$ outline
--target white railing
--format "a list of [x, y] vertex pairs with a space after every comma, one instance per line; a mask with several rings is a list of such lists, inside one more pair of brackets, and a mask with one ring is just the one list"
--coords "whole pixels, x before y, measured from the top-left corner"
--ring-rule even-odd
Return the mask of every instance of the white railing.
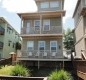
[[[43, 26], [41, 29], [41, 33], [44, 34], [61, 34], [62, 32], [61, 26], [52, 26], [50, 30], [49, 31], [43, 30]], [[21, 34], [40, 34], [40, 29], [37, 29], [33, 27], [30, 27], [28, 31], [26, 27], [23, 27], [21, 30]]]
[[[52, 50], [54, 51], [46, 50], [42, 51], [44, 50], [39, 51], [37, 50], [30, 51], [24, 50], [26, 51], [21, 51], [21, 53], [19, 53], [17, 57], [26, 58], [27, 56], [30, 60], [30, 58], [34, 59], [32, 58], [37, 59], [35, 58], [40, 59], [53, 59], [54, 58], [55, 59], [64, 57], [63, 56], [63, 51], [56, 51]], [[68, 50], [67, 53], [71, 54], [70, 50], [69, 52]], [[19, 56], [19, 54], [20, 54], [20, 55]]]

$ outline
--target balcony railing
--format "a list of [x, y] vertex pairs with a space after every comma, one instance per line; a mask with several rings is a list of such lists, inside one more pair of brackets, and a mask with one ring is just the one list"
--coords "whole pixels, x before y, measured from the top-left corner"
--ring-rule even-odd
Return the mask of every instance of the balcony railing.
[[4, 48], [3, 47], [3, 42], [0, 42], [0, 49]]
[[41, 27], [41, 31], [39, 27], [39, 29], [36, 29], [33, 27], [28, 28], [24, 27], [21, 29], [21, 34], [41, 34], [39, 33], [44, 34], [62, 34], [62, 27], [60, 26], [54, 26], [50, 27], [50, 30], [43, 30], [43, 27]]
[[[20, 53], [16, 53], [18, 54], [17, 57], [19, 58], [23, 58], [36, 59], [56, 59], [63, 58], [63, 51], [58, 51], [52, 50], [54, 51], [46, 50], [43, 51], [42, 49], [41, 51], [37, 50], [30, 51], [24, 50], [26, 51], [21, 51]], [[69, 52], [68, 50], [67, 52], [71, 54], [70, 50]]]
[[1, 27], [1, 24], [0, 27], [0, 35], [4, 35], [5, 31], [5, 29]]

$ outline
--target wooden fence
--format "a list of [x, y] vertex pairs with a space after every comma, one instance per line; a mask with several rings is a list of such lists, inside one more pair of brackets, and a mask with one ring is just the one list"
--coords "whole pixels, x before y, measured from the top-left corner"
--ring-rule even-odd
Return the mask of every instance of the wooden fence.
[[84, 80], [86, 80], [86, 60], [74, 60], [73, 62], [74, 68], [75, 73], [76, 71], [77, 76], [83, 79]]
[[0, 62], [0, 66], [5, 65], [13, 64], [12, 63], [12, 58], [7, 58], [9, 59], [1, 59]]
[[47, 80], [47, 78], [43, 77], [24, 77], [12, 76], [0, 76], [0, 80]]

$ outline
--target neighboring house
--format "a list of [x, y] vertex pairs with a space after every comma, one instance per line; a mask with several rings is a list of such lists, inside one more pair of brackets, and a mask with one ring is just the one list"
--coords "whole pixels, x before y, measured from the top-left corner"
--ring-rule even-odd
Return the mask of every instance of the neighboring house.
[[86, 56], [86, 0], [78, 0], [77, 3], [73, 16], [75, 24], [75, 31], [74, 29], [75, 35], [75, 40], [76, 38], [75, 42], [76, 40], [75, 47], [76, 57], [81, 58], [81, 53], [85, 52], [84, 53], [83, 55]]
[[8, 54], [11, 52], [16, 52], [16, 43], [20, 41], [19, 33], [6, 21], [3, 17], [0, 17], [0, 59], [4, 58], [8, 58], [12, 55]]
[[21, 53], [22, 54], [18, 55], [17, 60], [32, 61], [55, 61], [62, 60], [63, 56], [63, 48], [62, 44], [63, 34], [63, 24], [62, 20], [64, 15], [65, 15], [65, 11], [63, 10], [64, 6], [64, 0], [35, 0], [38, 10], [38, 12], [28, 13], [18, 13], [18, 15], [21, 19], [21, 36], [23, 40], [22, 46]]

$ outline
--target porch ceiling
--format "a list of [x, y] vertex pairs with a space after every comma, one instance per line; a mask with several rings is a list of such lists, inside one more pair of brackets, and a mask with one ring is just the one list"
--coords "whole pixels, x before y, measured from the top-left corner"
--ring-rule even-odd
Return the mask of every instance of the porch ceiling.
[[19, 17], [23, 16], [22, 17], [22, 19], [26, 19], [35, 18], [40, 18], [41, 15], [43, 18], [47, 18], [50, 17], [48, 18], [56, 17], [60, 17], [61, 15], [64, 16], [65, 15], [65, 11], [42, 11], [44, 12], [40, 12], [30, 13], [18, 13]]

